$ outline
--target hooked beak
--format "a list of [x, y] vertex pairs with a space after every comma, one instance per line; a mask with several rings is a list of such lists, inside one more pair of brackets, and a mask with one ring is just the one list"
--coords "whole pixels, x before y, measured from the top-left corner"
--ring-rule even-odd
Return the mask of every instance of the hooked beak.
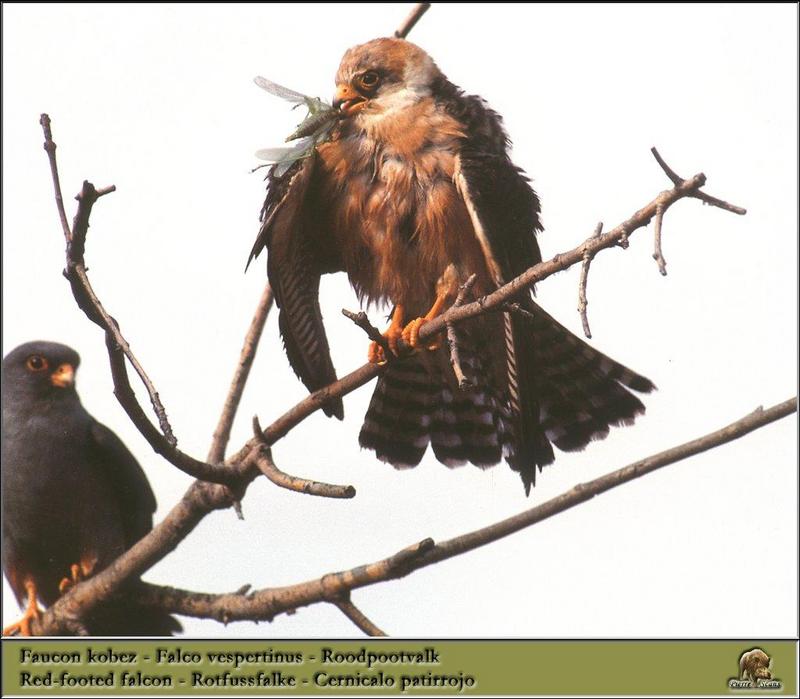
[[61, 388], [66, 388], [72, 386], [74, 383], [75, 369], [70, 363], [64, 363], [57, 368], [56, 371], [51, 374], [50, 379], [52, 385]]
[[364, 107], [366, 105], [367, 99], [347, 84], [338, 84], [335, 96], [333, 103], [333, 107], [340, 110], [345, 115], [350, 115]]

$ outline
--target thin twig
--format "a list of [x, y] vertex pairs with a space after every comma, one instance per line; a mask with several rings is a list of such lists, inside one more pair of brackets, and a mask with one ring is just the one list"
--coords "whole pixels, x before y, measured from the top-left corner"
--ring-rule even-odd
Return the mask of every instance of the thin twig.
[[270, 286], [267, 282], [262, 294], [245, 338], [233, 379], [217, 425], [207, 459], [209, 463], [215, 464], [223, 461], [226, 447], [229, 441], [233, 422], [254, 360], [259, 342], [269, 313], [273, 303], [273, 294]]
[[427, 2], [423, 2], [416, 5], [394, 34], [396, 38], [405, 39], [410, 32], [422, 16], [430, 7], [431, 3]]
[[235, 479], [227, 466], [208, 464], [197, 460], [171, 445], [150, 421], [139, 403], [129, 382], [124, 355], [114, 339], [113, 334], [106, 332], [106, 344], [114, 389], [114, 395], [131, 420], [150, 445], [154, 452], [160, 455], [170, 463], [191, 476], [216, 483], [228, 483]]
[[[729, 211], [738, 215], [745, 215], [747, 211], [743, 208], [698, 190], [689, 196], [702, 200], [706, 204]], [[667, 175], [673, 182], [676, 186], [684, 180], [670, 168], [663, 159], [655, 147], [651, 147], [651, 152], [659, 164]]]
[[315, 603], [329, 602], [358, 588], [405, 576], [411, 572], [489, 544], [572, 508], [598, 495], [666, 466], [742, 437], [751, 432], [798, 411], [796, 397], [765, 410], [760, 408], [723, 428], [699, 438], [643, 459], [593, 480], [576, 486], [559, 496], [519, 514], [488, 526], [437, 544], [429, 539], [414, 545], [386, 559], [290, 586], [258, 590], [247, 596], [215, 595], [144, 584], [140, 601], [168, 612], [204, 618], [219, 618], [224, 614], [228, 620], [272, 619], [275, 615]]
[[667, 276], [666, 262], [662, 252], [662, 225], [665, 208], [661, 206], [657, 207], [654, 225], [654, 249], [653, 258], [657, 263], [660, 272], [662, 276]]
[[[101, 195], [90, 182], [84, 181], [81, 192], [75, 197], [79, 203], [73, 223], [72, 237], [67, 246], [67, 263], [65, 274], [70, 283], [79, 305], [86, 315], [107, 333], [111, 333], [117, 345], [125, 355], [139, 376], [147, 391], [162, 432], [168, 443], [174, 447], [177, 443], [158, 393], [154, 385], [131, 349], [127, 341], [120, 331], [118, 323], [105, 309], [90, 284], [86, 270], [84, 258], [86, 238], [89, 226], [89, 219], [93, 205]], [[115, 190], [112, 186], [103, 190], [104, 194]]]
[[662, 169], [677, 188], [683, 181], [683, 178], [677, 175], [673, 169], [665, 162], [656, 148], [657, 147], [651, 147], [651, 152]]
[[[587, 308], [588, 304], [587, 293], [588, 275], [591, 263], [594, 255], [587, 252], [583, 256], [579, 285], [579, 299], [578, 310], [580, 315], [585, 336], [588, 338], [592, 337], [588, 321]], [[597, 237], [602, 234], [603, 223], [599, 222], [596, 227], [594, 232], [593, 237]]]
[[[266, 476], [270, 481], [282, 488], [310, 495], [338, 499], [350, 499], [356, 496], [356, 490], [351, 484], [346, 486], [329, 484], [293, 476], [284, 472], [277, 467], [272, 458], [271, 451], [265, 443], [255, 457], [255, 462], [262, 474]], [[263, 440], [261, 428], [257, 417], [253, 417], [253, 429], [259, 440]]]
[[65, 241], [68, 245], [73, 237], [68, 223], [67, 215], [65, 210], [57, 166], [57, 162], [55, 153], [57, 147], [52, 138], [51, 125], [51, 121], [48, 114], [44, 113], [40, 117], [40, 124], [43, 130], [45, 139], [44, 148], [47, 153], [54, 187], [56, 204], [62, 228], [65, 237]]
[[[114, 386], [114, 393], [123, 408], [154, 450], [174, 465], [193, 477], [220, 483], [225, 483], [232, 479], [225, 467], [212, 465], [195, 459], [176, 448], [177, 441], [173, 434], [164, 408], [154, 385], [131, 350], [116, 321], [105, 309], [94, 291], [88, 278], [84, 260], [85, 246], [92, 207], [99, 197], [115, 190], [113, 186], [98, 190], [89, 181], [84, 181], [81, 191], [77, 196], [78, 204], [71, 233], [68, 226], [63, 228], [67, 241], [67, 259], [64, 274], [69, 282], [76, 301], [87, 317], [104, 330]], [[154, 427], [140, 406], [128, 379], [123, 354], [135, 369], [147, 390], [154, 410], [159, 420], [161, 433]], [[49, 117], [44, 113], [40, 120], [45, 136], [45, 149], [48, 154], [60, 215], [63, 208], [63, 201], [59, 205], [60, 184]]]
[[[86, 237], [88, 233], [90, 213], [94, 204], [98, 198], [116, 190], [114, 185], [98, 190], [89, 181], [84, 181], [81, 191], [76, 197], [78, 204], [71, 233], [66, 220], [55, 152], [57, 147], [52, 138], [51, 123], [48, 114], [41, 114], [40, 121], [45, 138], [44, 148], [48, 155], [54, 186], [56, 202], [66, 240], [67, 259], [65, 273], [75, 293], [77, 281], [83, 288], [85, 293], [76, 296], [76, 300], [89, 318], [108, 332], [112, 333], [116, 341], [136, 370], [146, 388], [166, 439], [174, 446], [176, 442], [159, 397], [151, 381], [132, 352], [127, 342], [120, 332], [118, 325], [103, 308], [93, 291], [86, 275], [84, 257]], [[91, 307], [87, 308], [82, 303], [88, 302]]]
[[348, 594], [340, 598], [330, 601], [363, 632], [370, 637], [385, 637], [388, 635], [376, 625], [353, 604]]
[[346, 309], [342, 309], [342, 314], [363, 330], [372, 341], [377, 343], [383, 350], [383, 355], [386, 360], [390, 362], [397, 358], [391, 349], [387, 339], [377, 328], [370, 323], [367, 314], [363, 311], [355, 313]]
[[[473, 384], [465, 375], [461, 364], [460, 355], [459, 340], [455, 325], [452, 323], [446, 323], [447, 337], [450, 353], [450, 363], [458, 383], [459, 389], [463, 390], [471, 387]], [[459, 307], [463, 304], [467, 296], [471, 291], [477, 279], [477, 274], [473, 273], [459, 289], [459, 293], [452, 307]]]

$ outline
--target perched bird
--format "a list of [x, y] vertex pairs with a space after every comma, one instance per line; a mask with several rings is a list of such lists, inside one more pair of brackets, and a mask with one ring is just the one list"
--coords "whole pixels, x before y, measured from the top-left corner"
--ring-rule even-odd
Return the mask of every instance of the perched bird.
[[[362, 300], [394, 306], [385, 339], [394, 354], [400, 338], [416, 349], [420, 327], [451, 306], [461, 285], [475, 273], [474, 294], [485, 295], [542, 260], [535, 233], [541, 231], [539, 201], [526, 176], [511, 162], [501, 118], [478, 97], [465, 94], [445, 77], [427, 53], [409, 41], [384, 37], [347, 50], [336, 74], [336, 99], [341, 116], [327, 139], [281, 174], [274, 168], [269, 172], [267, 197], [261, 213], [261, 227], [249, 259], [268, 249], [267, 271], [280, 311], [279, 324], [290, 363], [310, 391], [336, 380], [318, 302], [320, 275], [344, 270]], [[582, 449], [590, 440], [606, 437], [611, 425], [630, 424], [645, 407], [628, 389], [651, 392], [653, 383], [585, 344], [536, 305], [528, 289], [514, 299], [529, 314], [490, 313], [457, 325], [462, 365], [470, 386], [460, 389], [442, 342], [436, 339], [411, 355], [392, 361], [378, 380], [360, 435], [360, 444], [397, 467], [418, 465], [429, 443], [437, 459], [449, 466], [470, 462], [482, 468], [505, 459], [521, 476], [527, 494], [539, 468], [554, 461], [552, 445], [566, 451]], [[341, 400], [332, 400], [324, 407], [327, 415], [344, 416]], [[389, 359], [375, 342], [368, 351], [371, 362]]]
[[[38, 341], [21, 345], [4, 357], [2, 368], [2, 568], [19, 603], [28, 605], [21, 621], [3, 630], [4, 635], [15, 633], [29, 636], [31, 620], [39, 615], [38, 601], [51, 606], [66, 589], [104, 568], [152, 529], [152, 518], [157, 502], [141, 467], [119, 438], [109, 429], [95, 420], [82, 406], [75, 387], [75, 373], [81, 359], [70, 347], [52, 342]], [[161, 611], [141, 608], [124, 594], [137, 584], [133, 582], [114, 598], [96, 607], [83, 622], [91, 635], [116, 636], [170, 635], [181, 628], [176, 619]]]

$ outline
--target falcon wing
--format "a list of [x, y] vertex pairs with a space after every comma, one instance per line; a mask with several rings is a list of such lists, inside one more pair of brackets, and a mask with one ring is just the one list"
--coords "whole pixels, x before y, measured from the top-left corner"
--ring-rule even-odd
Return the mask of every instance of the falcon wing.
[[[323, 224], [313, 195], [316, 154], [312, 153], [309, 157], [297, 161], [280, 177], [275, 176], [275, 167], [270, 170], [267, 196], [261, 215], [262, 224], [247, 264], [264, 249], [268, 250], [267, 272], [279, 309], [279, 325], [291, 367], [312, 393], [337, 380], [324, 327], [318, 298], [321, 274], [342, 269], [320, 234]], [[323, 406], [324, 413], [343, 419], [342, 399], [335, 399]]]
[[156, 500], [147, 478], [139, 463], [115, 433], [104, 425], [92, 419], [90, 427], [90, 452], [103, 475], [107, 478], [112, 492], [116, 495], [123, 518], [123, 525], [127, 547], [131, 546], [152, 529], [152, 516], [156, 509]]
[[[519, 472], [528, 491], [534, 481], [536, 468], [552, 462], [554, 458], [551, 442], [563, 450], [582, 449], [591, 440], [606, 437], [610, 425], [630, 424], [644, 409], [643, 403], [624, 387], [647, 393], [655, 388], [650, 381], [597, 351], [560, 325], [533, 302], [532, 291], [523, 290], [515, 300], [532, 314], [533, 320], [523, 320], [505, 313], [504, 320], [508, 386], [507, 393], [515, 435], [515, 444], [508, 463]], [[490, 271], [499, 285], [510, 280], [542, 260], [535, 234], [541, 230], [538, 198], [521, 171], [513, 165], [507, 153], [508, 142], [499, 116], [477, 97], [464, 95], [453, 86], [445, 107], [464, 124], [467, 135], [459, 154], [456, 171], [456, 183], [466, 205]]]

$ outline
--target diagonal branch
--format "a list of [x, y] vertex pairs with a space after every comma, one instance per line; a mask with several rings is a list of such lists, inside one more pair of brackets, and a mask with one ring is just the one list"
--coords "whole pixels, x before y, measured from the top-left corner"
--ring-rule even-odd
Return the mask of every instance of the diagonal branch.
[[280, 487], [297, 492], [323, 497], [345, 499], [350, 499], [356, 496], [355, 488], [351, 485], [343, 486], [330, 484], [292, 476], [281, 471], [274, 463], [269, 446], [264, 443], [261, 428], [257, 417], [253, 417], [253, 427], [257, 440], [261, 441], [262, 446], [255, 458], [255, 462], [261, 472], [272, 482]]
[[417, 3], [417, 4], [394, 34], [395, 37], [403, 39], [407, 37], [407, 36], [422, 16], [430, 7], [431, 3], [427, 2]]
[[[64, 223], [66, 219], [60, 194], [61, 191], [49, 116], [43, 113], [40, 120], [45, 136], [45, 149], [48, 155], [55, 187], [57, 204], [66, 240], [66, 266], [64, 274], [70, 284], [74, 298], [87, 317], [104, 330], [114, 386], [115, 395], [133, 423], [155, 451], [181, 470], [196, 478], [223, 483], [232, 479], [226, 468], [199, 461], [179, 450], [157, 391], [120, 331], [118, 323], [105, 309], [91, 286], [85, 266], [84, 253], [92, 207], [99, 197], [114, 191], [113, 187], [97, 190], [89, 181], [84, 181], [81, 191], [77, 196], [78, 204], [72, 230]], [[161, 433], [154, 427], [139, 404], [129, 381], [123, 355], [130, 361], [146, 387], [161, 427]]]
[[268, 315], [273, 304], [273, 292], [268, 282], [264, 289], [247, 333], [230, 388], [224, 404], [222, 413], [214, 433], [211, 447], [207, 459], [209, 463], [215, 464], [223, 461], [225, 449], [229, 441], [233, 422], [256, 354], [257, 349]]
[[742, 418], [714, 432], [635, 462], [588, 482], [577, 485], [561, 495], [528, 510], [494, 524], [436, 544], [427, 539], [386, 559], [291, 586], [258, 590], [245, 597], [238, 595], [215, 595], [150, 585], [146, 585], [140, 598], [143, 602], [169, 612], [204, 618], [235, 620], [271, 620], [278, 614], [316, 603], [333, 601], [349, 594], [351, 590], [402, 577], [414, 571], [489, 544], [572, 508], [601, 494], [671, 464], [735, 440], [797, 411], [796, 397], [767, 409], [759, 408]]
[[164, 407], [154, 386], [119, 329], [119, 324], [107, 312], [91, 287], [86, 270], [84, 258], [86, 238], [88, 233], [90, 213], [96, 200], [104, 194], [115, 191], [114, 186], [98, 191], [91, 182], [84, 181], [81, 192], [76, 197], [79, 203], [73, 223], [72, 236], [67, 245], [67, 265], [64, 273], [69, 282], [80, 307], [89, 318], [112, 336], [117, 345], [137, 372], [147, 391], [165, 438], [174, 447], [177, 442], [172, 432]]
[[332, 603], [339, 608], [342, 613], [346, 616], [363, 632], [367, 635], [373, 637], [384, 637], [388, 635], [378, 627], [357, 607], [352, 603], [349, 594], [339, 599], [333, 600]]

